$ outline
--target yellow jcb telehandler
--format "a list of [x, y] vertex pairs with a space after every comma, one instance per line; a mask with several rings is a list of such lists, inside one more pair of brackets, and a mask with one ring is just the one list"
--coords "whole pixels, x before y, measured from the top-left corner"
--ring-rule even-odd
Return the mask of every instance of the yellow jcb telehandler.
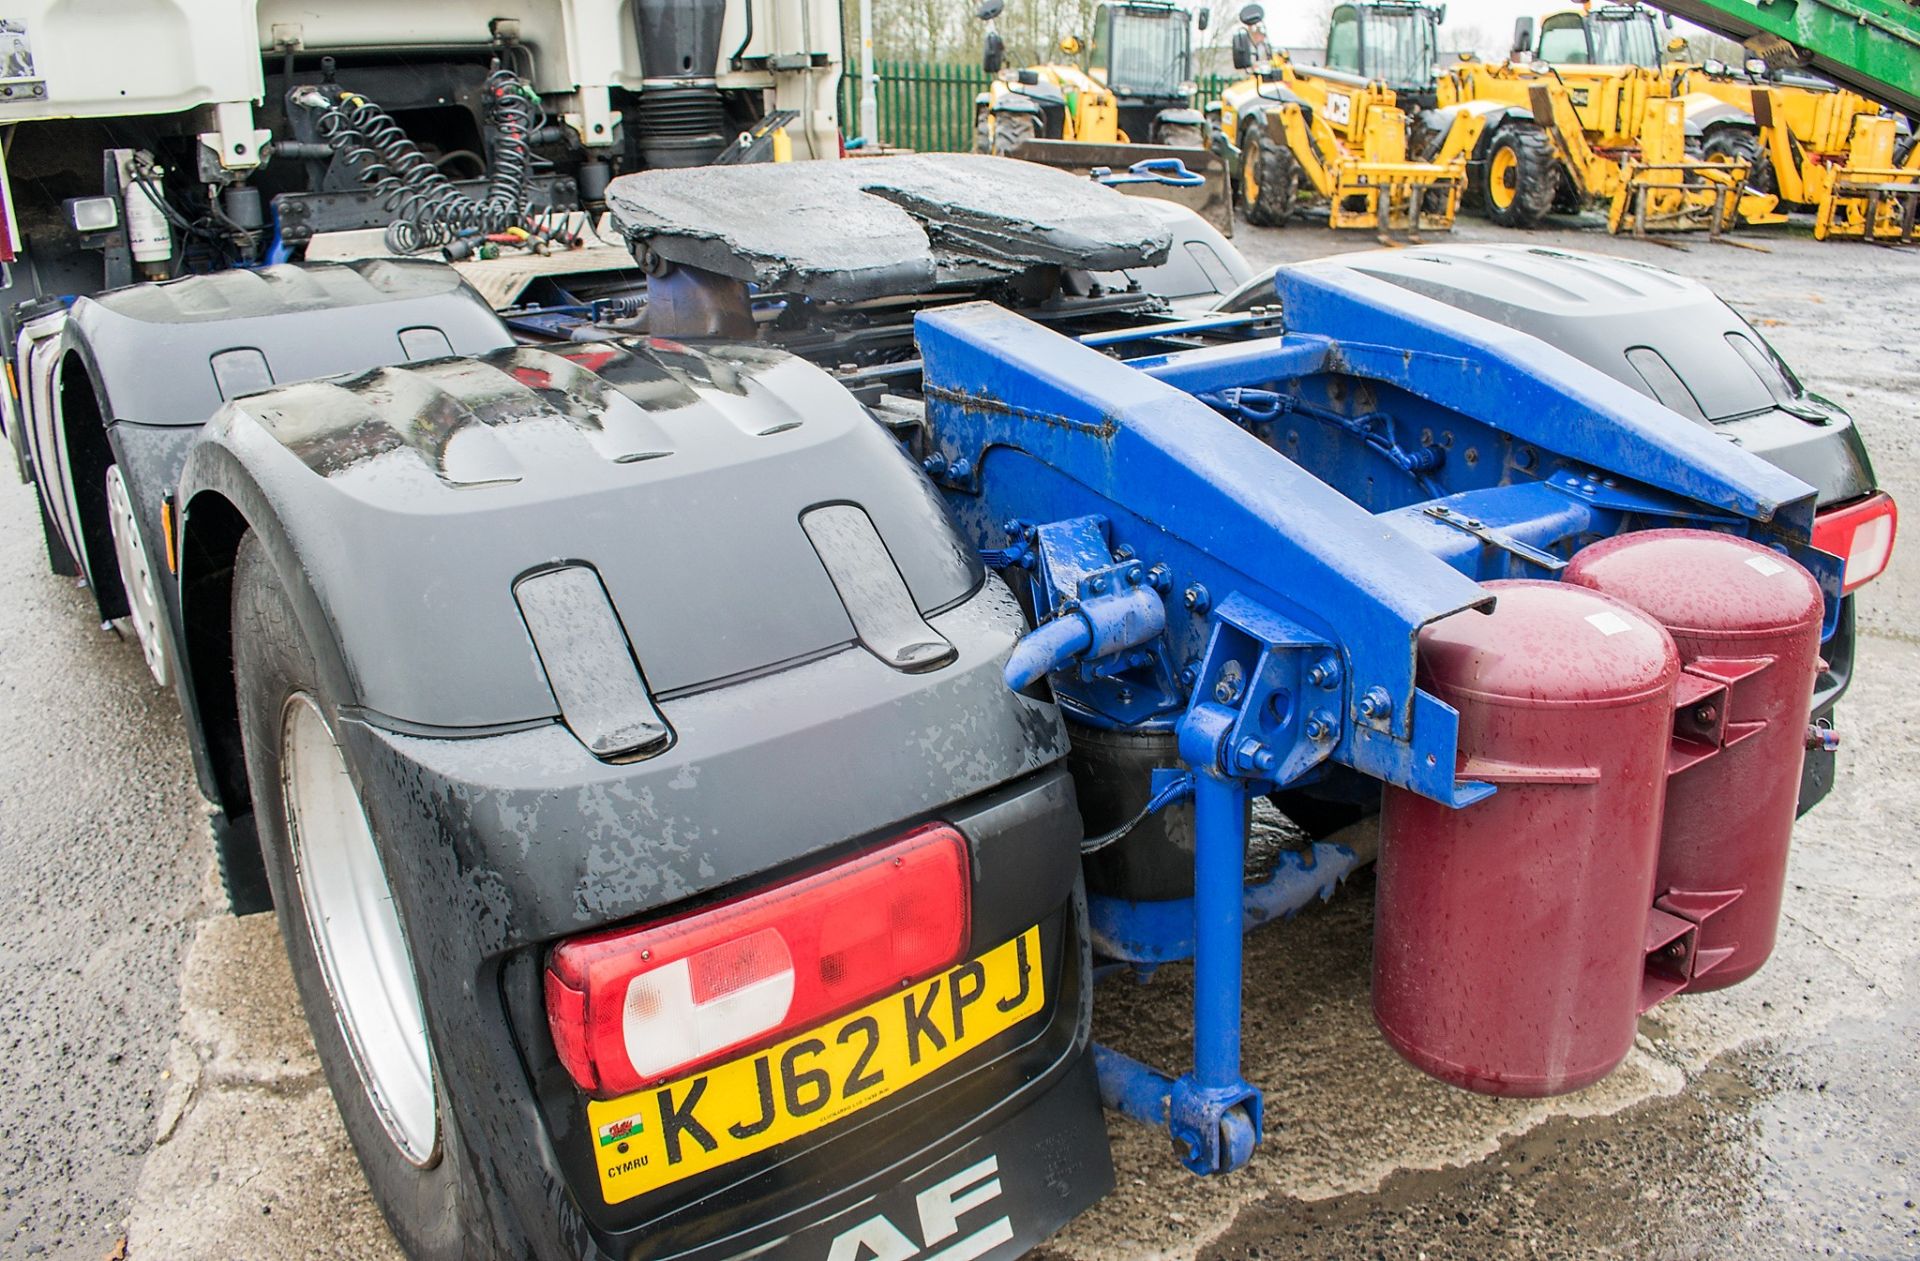
[[[1636, 4], [1594, 6], [1552, 14], [1542, 20], [1538, 56], [1552, 64], [1620, 62], [1660, 75], [1668, 85], [1668, 95], [1683, 103], [1688, 153], [1711, 162], [1746, 167], [1749, 189], [1813, 211], [1816, 238], [1836, 236], [1898, 241], [1915, 240], [1920, 178], [1912, 137], [1898, 134], [1899, 121], [1868, 99], [1803, 71], [1771, 68], [1763, 58], [1751, 58], [1738, 68], [1711, 58], [1696, 64], [1683, 55], [1662, 57], [1654, 13]], [[1684, 41], [1668, 40], [1668, 53], [1684, 54]]]
[[1409, 154], [1409, 121], [1393, 90], [1381, 80], [1317, 67], [1294, 67], [1284, 53], [1275, 53], [1265, 35], [1263, 7], [1251, 3], [1241, 10], [1242, 28], [1232, 42], [1234, 67], [1249, 73], [1224, 91], [1213, 114], [1217, 145], [1238, 177], [1238, 199], [1252, 224], [1284, 226], [1303, 197], [1325, 200], [1333, 229], [1374, 229], [1383, 239], [1451, 228], [1465, 188], [1465, 161], [1479, 135], [1480, 119], [1463, 113], [1428, 161]]
[[[1611, 232], [1701, 229], [1717, 234], [1740, 224], [1781, 223], [1775, 198], [1748, 188], [1750, 165], [1732, 161], [1708, 162], [1688, 151], [1687, 103], [1674, 95], [1675, 81], [1658, 70], [1659, 55], [1651, 25], [1612, 20], [1612, 16], [1641, 13], [1627, 6], [1609, 6], [1604, 14], [1581, 11], [1548, 15], [1536, 47], [1532, 19], [1518, 18], [1510, 56], [1504, 64], [1462, 60], [1440, 76], [1437, 95], [1440, 112], [1467, 106], [1480, 110], [1489, 131], [1472, 168], [1472, 190], [1492, 220], [1506, 227], [1533, 227], [1553, 209], [1571, 211], [1596, 202], [1606, 205]], [[1647, 49], [1635, 46], [1632, 36], [1643, 36]]]
[[1887, 242], [1920, 242], [1920, 147], [1913, 133], [1899, 134], [1900, 121], [1862, 96], [1809, 75], [1769, 70], [1765, 62], [1756, 58], [1738, 70], [1711, 59], [1687, 71], [1693, 92], [1709, 94], [1751, 114], [1751, 127], [1732, 122], [1706, 127], [1702, 153], [1708, 160], [1748, 163], [1752, 188], [1776, 194], [1782, 202], [1812, 208], [1815, 238], [1848, 237]]

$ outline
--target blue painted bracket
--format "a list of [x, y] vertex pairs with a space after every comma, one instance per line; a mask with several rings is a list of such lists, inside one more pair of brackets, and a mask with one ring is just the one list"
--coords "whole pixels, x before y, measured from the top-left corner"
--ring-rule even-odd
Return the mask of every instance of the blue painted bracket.
[[[1195, 900], [1135, 901], [1089, 894], [1091, 933], [1096, 954], [1107, 958], [1156, 965], [1192, 958], [1195, 938]], [[1311, 904], [1329, 900], [1342, 882], [1358, 868], [1359, 860], [1351, 849], [1328, 842], [1316, 842], [1309, 851], [1283, 851], [1267, 878], [1242, 888], [1242, 927], [1246, 932], [1272, 921], [1290, 919]]]
[[[1338, 666], [1338, 682], [1320, 702], [1331, 720], [1324, 737], [1298, 749], [1273, 748], [1278, 767], [1328, 757], [1387, 781], [1457, 804], [1453, 780], [1456, 726], [1444, 704], [1415, 696], [1415, 649], [1420, 627], [1490, 600], [1472, 579], [1415, 550], [1364, 509], [1183, 392], [991, 304], [970, 304], [918, 316], [931, 439], [928, 463], [956, 516], [982, 548], [1004, 546], [1007, 523], [1102, 518], [1111, 555], [1138, 561], [1167, 602], [1166, 630], [1158, 651], [1185, 687], [1195, 685], [1213, 628], [1213, 604], [1236, 595], [1323, 644]], [[1096, 714], [1113, 708], [1081, 681], [1056, 673], [1053, 685], [1062, 698]], [[1114, 687], [1133, 686], [1123, 672], [1106, 676]], [[1305, 740], [1303, 714], [1291, 734]], [[1416, 728], [1416, 710], [1433, 718]]]
[[[1423, 625], [1491, 602], [1474, 578], [1519, 567], [1551, 573], [1561, 549], [1590, 534], [1687, 521], [1746, 531], [1798, 556], [1809, 551], [1813, 490], [1702, 429], [1679, 427], [1651, 401], [1550, 347], [1363, 275], [1298, 268], [1281, 273], [1289, 333], [1122, 363], [990, 304], [969, 304], [917, 316], [929, 425], [926, 468], [981, 552], [1030, 574], [1039, 627], [1011, 655], [1008, 682], [1023, 687], [1045, 676], [1074, 712], [1130, 728], [1177, 713], [1180, 756], [1192, 772], [1196, 843], [1194, 898], [1177, 909], [1095, 905], [1105, 947], [1153, 963], [1192, 954], [1195, 967], [1194, 1066], [1177, 1080], [1103, 1048], [1098, 1054], [1103, 1097], [1118, 1110], [1170, 1129], [1196, 1173], [1222, 1173], [1244, 1163], [1261, 1136], [1261, 1094], [1240, 1076], [1242, 936], [1251, 914], [1285, 914], [1329, 886], [1285, 866], [1250, 899], [1243, 880], [1249, 796], [1303, 779], [1331, 760], [1460, 808], [1493, 792], [1492, 785], [1457, 781], [1458, 713], [1415, 685], [1416, 640]], [[1351, 415], [1300, 384], [1322, 374], [1381, 384], [1556, 456], [1539, 474], [1494, 485], [1459, 480], [1429, 440], [1369, 403]], [[1377, 517], [1249, 432], [1295, 410], [1344, 429], [1434, 498]], [[1812, 553], [1809, 567], [1837, 592], [1837, 571]]]
[[1233, 387], [1273, 386], [1317, 372], [1332, 371], [1387, 383], [1582, 465], [1760, 523], [1801, 542], [1810, 537], [1815, 491], [1792, 475], [1724, 441], [1705, 426], [1674, 426], [1670, 412], [1638, 392], [1544, 342], [1355, 270], [1306, 266], [1279, 268], [1274, 281], [1289, 329], [1286, 336], [1135, 360], [1131, 366], [1196, 395]]

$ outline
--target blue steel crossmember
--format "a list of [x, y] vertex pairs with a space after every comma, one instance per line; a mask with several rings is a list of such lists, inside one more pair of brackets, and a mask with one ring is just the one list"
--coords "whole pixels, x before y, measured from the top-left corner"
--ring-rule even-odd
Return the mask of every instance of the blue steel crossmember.
[[1096, 350], [984, 302], [917, 316], [929, 425], [927, 468], [984, 557], [1030, 596], [1036, 625], [1007, 662], [1007, 684], [1021, 690], [1044, 678], [1077, 723], [1176, 733], [1182, 767], [1157, 771], [1151, 809], [1190, 794], [1195, 808], [1194, 897], [1160, 904], [1092, 896], [1094, 939], [1105, 956], [1150, 965], [1191, 956], [1195, 965], [1194, 1064], [1178, 1079], [1103, 1046], [1096, 1057], [1107, 1106], [1173, 1133], [1195, 1173], [1221, 1173], [1244, 1165], [1261, 1138], [1261, 1092], [1241, 1077], [1242, 932], [1327, 897], [1358, 859], [1330, 842], [1284, 857], [1263, 881], [1245, 882], [1248, 802], [1255, 795], [1318, 781], [1339, 767], [1463, 808], [1495, 789], [1457, 776], [1458, 713], [1416, 685], [1416, 647], [1424, 625], [1493, 603], [1484, 579], [1553, 576], [1580, 545], [1623, 531], [1678, 524], [1749, 534], [1806, 564], [1838, 610], [1839, 565], [1810, 547], [1812, 489], [1548, 346], [1358, 273], [1280, 272], [1278, 287], [1288, 329], [1226, 328], [1245, 337], [1191, 350], [1124, 361], [1129, 335], [1103, 332]]

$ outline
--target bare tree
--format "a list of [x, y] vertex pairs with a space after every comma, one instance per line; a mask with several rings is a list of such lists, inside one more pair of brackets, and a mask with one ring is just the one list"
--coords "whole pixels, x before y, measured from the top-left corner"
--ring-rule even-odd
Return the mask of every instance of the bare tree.
[[1438, 49], [1443, 59], [1450, 59], [1460, 52], [1470, 52], [1480, 59], [1498, 60], [1504, 53], [1501, 36], [1490, 34], [1485, 26], [1476, 22], [1446, 24], [1438, 34]]

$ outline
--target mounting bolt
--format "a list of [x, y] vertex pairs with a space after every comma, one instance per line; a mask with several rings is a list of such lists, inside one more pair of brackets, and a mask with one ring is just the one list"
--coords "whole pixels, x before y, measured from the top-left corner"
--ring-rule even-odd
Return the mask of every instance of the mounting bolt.
[[1016, 538], [1023, 534], [1026, 528], [1025, 523], [1017, 519], [1008, 519], [1002, 526], [1004, 533], [1010, 538]]
[[1315, 686], [1327, 690], [1332, 690], [1338, 687], [1341, 673], [1340, 664], [1337, 658], [1329, 654], [1316, 661], [1307, 672], [1308, 681]]
[[949, 469], [949, 476], [956, 480], [964, 480], [971, 474], [971, 465], [965, 458], [954, 460]]
[[1179, 681], [1183, 688], [1191, 689], [1197, 680], [1199, 672], [1199, 664], [1197, 659], [1188, 661], [1179, 675]]
[[926, 457], [922, 462], [924, 470], [930, 475], [939, 476], [947, 470], [947, 463], [945, 457], [937, 452]]
[[1375, 686], [1367, 691], [1361, 698], [1358, 705], [1361, 716], [1367, 719], [1376, 721], [1386, 718], [1391, 712], [1391, 697], [1383, 687]]
[[1183, 602], [1185, 607], [1197, 614], [1205, 614], [1210, 606], [1210, 600], [1208, 592], [1202, 584], [1195, 583], [1188, 586], [1183, 593]]
[[1237, 750], [1238, 756], [1244, 764], [1263, 773], [1272, 771], [1277, 763], [1276, 755], [1273, 750], [1254, 737], [1248, 737], [1240, 743]]
[[1316, 745], [1325, 743], [1332, 739], [1334, 732], [1334, 716], [1326, 711], [1322, 710], [1311, 713], [1304, 725], [1304, 731], [1310, 741]]
[[1090, 590], [1096, 594], [1106, 592], [1110, 582], [1104, 574], [1090, 578], [1088, 585]]
[[1128, 586], [1140, 586], [1145, 580], [1145, 575], [1141, 568], [1138, 564], [1131, 564], [1123, 572], [1124, 580]]
[[1717, 716], [1717, 711], [1713, 705], [1704, 703], [1695, 707], [1692, 716], [1695, 722], [1701, 726], [1710, 726], [1715, 720]]
[[1238, 678], [1230, 676], [1224, 676], [1218, 681], [1214, 690], [1214, 697], [1217, 702], [1223, 705], [1232, 705], [1239, 699], [1241, 692], [1240, 682]]
[[1161, 564], [1156, 564], [1147, 572], [1147, 581], [1155, 590], [1164, 594], [1170, 589], [1172, 581], [1172, 573], [1168, 566]]

